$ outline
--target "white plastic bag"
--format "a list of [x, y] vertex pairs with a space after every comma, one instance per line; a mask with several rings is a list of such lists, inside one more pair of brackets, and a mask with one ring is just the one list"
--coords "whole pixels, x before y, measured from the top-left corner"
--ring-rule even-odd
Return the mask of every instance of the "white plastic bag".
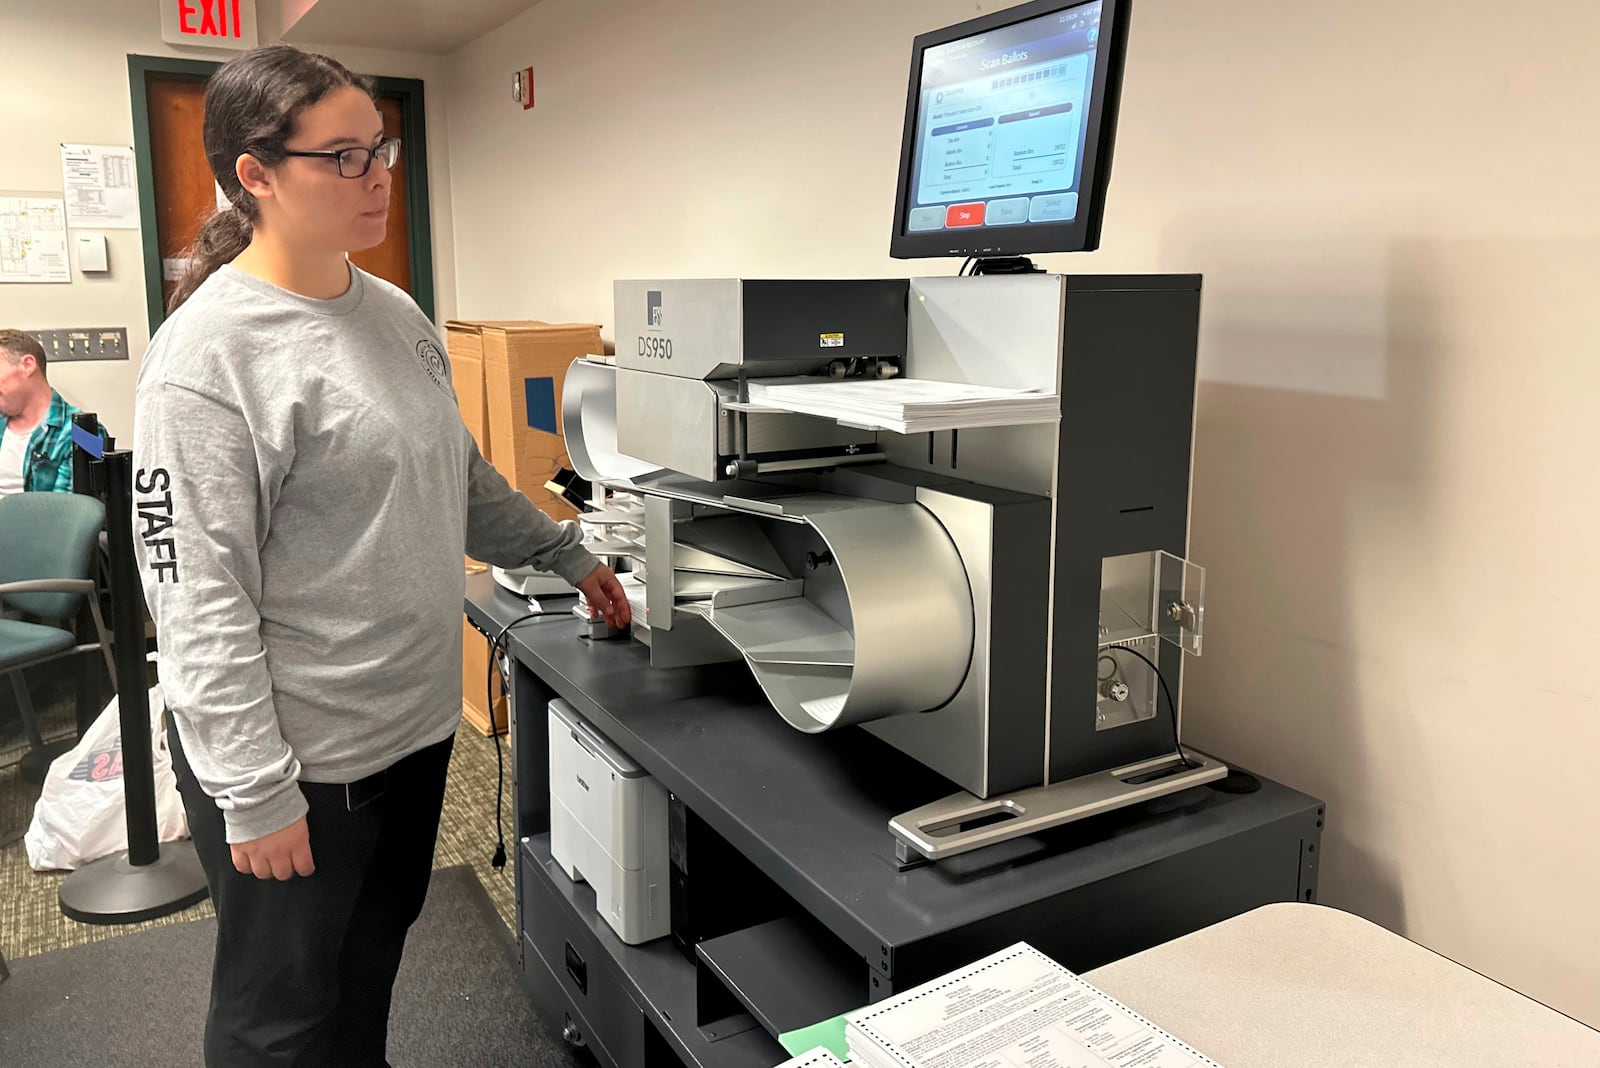
[[[52, 762], [25, 839], [29, 864], [35, 871], [70, 870], [128, 848], [118, 701], [114, 696], [76, 746]], [[177, 786], [164, 723], [164, 701], [159, 684], [149, 691], [151, 734], [159, 841], [168, 842], [188, 836], [187, 822]]]

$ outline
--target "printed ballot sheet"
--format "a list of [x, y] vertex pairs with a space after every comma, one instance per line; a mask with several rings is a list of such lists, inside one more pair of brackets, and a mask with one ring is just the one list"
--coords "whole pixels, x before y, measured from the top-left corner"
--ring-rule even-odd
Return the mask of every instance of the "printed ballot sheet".
[[849, 1015], [847, 1029], [852, 1059], [881, 1068], [1219, 1068], [1214, 1061], [1158, 1028], [1031, 947], [1021, 944], [923, 986]]

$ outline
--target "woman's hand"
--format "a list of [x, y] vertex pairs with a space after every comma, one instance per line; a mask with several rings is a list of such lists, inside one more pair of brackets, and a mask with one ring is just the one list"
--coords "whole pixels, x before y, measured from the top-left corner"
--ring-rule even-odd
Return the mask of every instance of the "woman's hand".
[[254, 874], [259, 880], [274, 879], [285, 882], [295, 875], [311, 876], [315, 869], [310, 846], [307, 820], [303, 817], [294, 823], [276, 832], [255, 840], [231, 845], [232, 858], [235, 868], [244, 875]]
[[577, 584], [585, 596], [589, 605], [592, 618], [604, 617], [608, 625], [615, 629], [627, 628], [631, 620], [631, 608], [620, 582], [610, 568], [601, 563], [588, 576]]

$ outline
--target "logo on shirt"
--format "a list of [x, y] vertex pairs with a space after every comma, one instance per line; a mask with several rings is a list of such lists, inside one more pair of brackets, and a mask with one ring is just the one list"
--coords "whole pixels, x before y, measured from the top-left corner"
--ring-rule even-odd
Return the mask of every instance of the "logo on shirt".
[[425, 369], [436, 385], [443, 389], [448, 390], [449, 371], [447, 362], [437, 345], [431, 341], [425, 339], [417, 343], [417, 353]]

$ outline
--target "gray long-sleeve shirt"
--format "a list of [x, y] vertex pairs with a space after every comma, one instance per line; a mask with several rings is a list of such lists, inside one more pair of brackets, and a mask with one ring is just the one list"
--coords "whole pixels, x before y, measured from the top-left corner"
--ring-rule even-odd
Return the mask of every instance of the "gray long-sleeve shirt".
[[289, 825], [307, 811], [297, 780], [350, 783], [450, 735], [460, 719], [464, 554], [506, 566], [533, 564], [577, 583], [596, 566], [574, 523], [556, 524], [485, 462], [461, 420], [438, 334], [413, 301], [396, 287], [352, 267], [350, 290], [336, 300], [313, 300], [281, 289], [229, 266], [216, 273], [157, 331], [146, 352], [136, 391], [134, 530], [143, 586], [157, 626], [163, 691], [198, 781], [224, 812], [229, 842], [250, 841]]

